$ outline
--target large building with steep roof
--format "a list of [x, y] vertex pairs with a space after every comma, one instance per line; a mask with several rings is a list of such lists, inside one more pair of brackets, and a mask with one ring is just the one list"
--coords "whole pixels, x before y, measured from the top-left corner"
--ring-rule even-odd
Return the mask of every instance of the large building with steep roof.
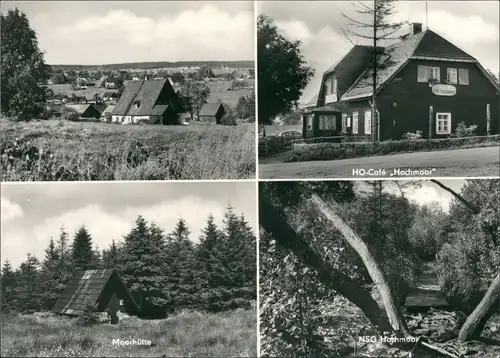
[[324, 72], [316, 106], [307, 108], [303, 115], [303, 133], [305, 138], [335, 136], [345, 136], [357, 140], [365, 139], [398, 140], [406, 133], [422, 132], [424, 138], [441, 138], [451, 136], [461, 121], [468, 126], [477, 125], [476, 135], [498, 134], [500, 117], [499, 98], [499, 86], [475, 58], [431, 30], [422, 31], [422, 24], [414, 23], [410, 26], [411, 32], [398, 42], [386, 47], [386, 54], [380, 57], [377, 73], [376, 100], [377, 117], [372, 120], [371, 106], [373, 70], [371, 64], [373, 51], [371, 46], [355, 46], [334, 65]]
[[112, 112], [112, 123], [135, 124], [142, 122], [153, 124], [173, 125], [182, 124], [181, 116], [182, 110], [181, 102], [169, 81], [165, 79], [159, 80], [148, 80], [128, 81], [119, 99]]

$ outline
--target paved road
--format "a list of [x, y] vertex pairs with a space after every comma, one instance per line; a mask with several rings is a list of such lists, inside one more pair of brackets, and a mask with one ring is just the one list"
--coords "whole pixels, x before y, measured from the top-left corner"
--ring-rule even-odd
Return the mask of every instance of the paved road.
[[[488, 147], [439, 151], [409, 153], [381, 156], [336, 160], [265, 164], [259, 165], [259, 179], [296, 179], [319, 178], [357, 178], [390, 177], [445, 177], [500, 176], [500, 147]], [[412, 169], [412, 174], [404, 171], [408, 169]]]

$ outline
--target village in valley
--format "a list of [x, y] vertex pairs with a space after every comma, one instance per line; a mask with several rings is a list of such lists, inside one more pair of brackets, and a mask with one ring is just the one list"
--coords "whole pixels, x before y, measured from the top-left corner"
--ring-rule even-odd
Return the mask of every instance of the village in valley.
[[[132, 180], [241, 179], [255, 177], [255, 83], [252, 2], [242, 2], [238, 7], [226, 9], [224, 3], [204, 4], [195, 16], [221, 16], [224, 22], [216, 29], [202, 27], [211, 25], [198, 21], [200, 29], [188, 28], [184, 35], [176, 32], [175, 36], [164, 36], [151, 27], [141, 29], [141, 33], [125, 37], [120, 34], [131, 30], [118, 23], [107, 23], [108, 19], [123, 15], [125, 23], [130, 18], [139, 18], [144, 10], [128, 3], [108, 3], [108, 11], [103, 13], [94, 5], [81, 10], [79, 3], [65, 2], [62, 8], [48, 2], [6, 2], [2, 7], [2, 101], [0, 131], [4, 140], [1, 146], [3, 181]], [[47, 17], [55, 17], [59, 11], [85, 11], [91, 20], [96, 15], [109, 27], [108, 31], [91, 26], [82, 19], [74, 23], [47, 22]], [[167, 3], [157, 3], [154, 19], [160, 27], [169, 28], [172, 24]], [[89, 52], [83, 48], [70, 52], [65, 49], [74, 43], [66, 31], [87, 42], [91, 34], [93, 50]], [[224, 49], [213, 43], [225, 26], [232, 28], [237, 23], [240, 29], [233, 32]], [[63, 34], [55, 37], [53, 25]], [[155, 46], [159, 42], [166, 42], [160, 50]], [[123, 51], [124, 47], [136, 48], [136, 51]]]
[[[238, 68], [228, 67], [227, 63], [196, 66], [188, 66], [170, 67], [147, 69], [112, 69], [123, 65], [107, 65], [88, 70], [70, 69], [64, 70], [54, 65], [54, 72], [45, 87], [49, 90], [49, 97], [42, 118], [47, 119], [58, 118], [62, 119], [71, 118], [75, 120], [92, 120], [120, 124], [153, 124], [174, 125], [217, 124], [232, 125], [255, 122], [255, 105], [253, 60], [239, 63], [230, 63], [231, 66], [246, 66]], [[140, 105], [142, 101], [149, 104], [145, 107]], [[142, 66], [162, 65], [146, 63]], [[142, 64], [130, 64], [136, 66]]]

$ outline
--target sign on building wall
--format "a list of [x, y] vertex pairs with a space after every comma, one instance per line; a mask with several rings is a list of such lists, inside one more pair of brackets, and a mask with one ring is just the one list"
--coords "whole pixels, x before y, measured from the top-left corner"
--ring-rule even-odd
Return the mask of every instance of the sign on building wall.
[[432, 85], [432, 90], [433, 94], [440, 96], [452, 96], [456, 94], [456, 87], [452, 85], [444, 84], [437, 84], [433, 86]]

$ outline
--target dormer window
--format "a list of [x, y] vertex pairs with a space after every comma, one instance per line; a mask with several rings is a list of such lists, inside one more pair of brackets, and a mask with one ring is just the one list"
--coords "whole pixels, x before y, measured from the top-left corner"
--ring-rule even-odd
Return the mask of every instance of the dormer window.
[[332, 76], [333, 77], [329, 77], [326, 81], [326, 95], [336, 94], [338, 89], [337, 78]]
[[135, 100], [133, 103], [134, 108], [137, 109], [140, 107], [141, 101], [139, 100]]
[[337, 78], [333, 76], [330, 77], [325, 80], [325, 103], [329, 103], [338, 101], [337, 100], [337, 96], [338, 88]]

